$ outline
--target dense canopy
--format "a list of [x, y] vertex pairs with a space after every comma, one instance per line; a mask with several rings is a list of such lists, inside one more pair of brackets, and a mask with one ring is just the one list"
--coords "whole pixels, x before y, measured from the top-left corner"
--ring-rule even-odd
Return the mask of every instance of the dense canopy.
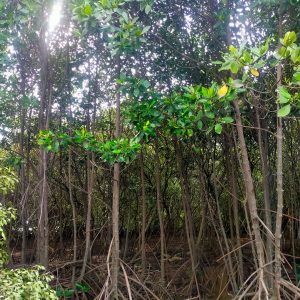
[[273, 299], [299, 299], [300, 249], [299, 236], [300, 214], [300, 122], [300, 0], [0, 0], [0, 299]]

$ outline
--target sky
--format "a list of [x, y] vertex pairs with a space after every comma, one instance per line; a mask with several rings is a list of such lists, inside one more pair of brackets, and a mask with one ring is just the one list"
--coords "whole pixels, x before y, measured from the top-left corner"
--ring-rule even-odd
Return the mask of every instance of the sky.
[[59, 24], [62, 16], [63, 2], [63, 0], [56, 0], [52, 8], [52, 10], [49, 17], [48, 24], [49, 33], [53, 32]]

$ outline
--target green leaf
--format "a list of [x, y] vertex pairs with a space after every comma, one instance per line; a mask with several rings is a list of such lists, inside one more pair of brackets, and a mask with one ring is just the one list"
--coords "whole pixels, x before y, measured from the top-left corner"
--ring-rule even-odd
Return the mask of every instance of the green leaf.
[[221, 65], [224, 63], [221, 61], [212, 61], [212, 64]]
[[191, 129], [187, 129], [187, 135], [190, 137], [194, 136], [193, 135], [193, 130]]
[[84, 9], [84, 13], [89, 16], [91, 15], [93, 11], [91, 6], [92, 5], [88, 4], [86, 5], [85, 5]]
[[233, 54], [236, 52], [236, 48], [232, 45], [230, 45], [229, 48], [230, 53]]
[[238, 73], [239, 68], [239, 64], [237, 62], [233, 61], [232, 63], [231, 61], [230, 68], [231, 72], [235, 74]]
[[294, 64], [297, 64], [295, 63], [300, 62], [300, 47], [297, 48], [292, 50], [291, 53], [291, 59]]
[[231, 123], [235, 120], [231, 117], [224, 117], [223, 119], [222, 117], [222, 122], [225, 123]]
[[210, 119], [214, 119], [215, 115], [213, 112], [206, 112], [205, 115]]
[[214, 128], [216, 133], [219, 134], [221, 134], [222, 130], [222, 125], [218, 123], [219, 124], [216, 124]]
[[90, 291], [91, 289], [89, 286], [83, 283], [76, 283], [76, 289], [80, 290], [81, 291], [86, 293]]
[[197, 123], [197, 125], [198, 129], [202, 129], [203, 127], [203, 123], [200, 119]]
[[149, 14], [150, 10], [151, 12], [151, 7], [148, 3], [145, 8], [145, 13], [148, 14]]
[[248, 73], [244, 73], [242, 77], [242, 82], [244, 82], [248, 79], [249, 75]]
[[104, 6], [104, 9], [107, 5], [107, 0], [101, 0], [101, 4], [103, 8]]
[[300, 84], [300, 72], [296, 72], [293, 76], [292, 82], [295, 84]]
[[287, 32], [284, 37], [285, 38], [281, 39], [281, 43], [285, 46], [289, 46], [295, 42], [296, 42], [297, 38], [296, 39], [296, 34], [293, 30], [292, 32]]
[[277, 90], [279, 97], [279, 103], [284, 104], [284, 103], [288, 103], [290, 101], [291, 97], [290, 93], [288, 91], [285, 87], [281, 86], [277, 89]]
[[287, 50], [287, 48], [283, 46], [278, 50], [278, 54], [282, 57], [283, 57], [287, 56], [285, 55]]
[[232, 86], [235, 88], [240, 88], [244, 86], [243, 82], [241, 80], [237, 79], [236, 80], [232, 80]]
[[146, 80], [142, 80], [141, 83], [145, 88], [149, 88], [151, 84], [150, 83], [150, 82]]
[[288, 115], [289, 115], [289, 114], [291, 110], [291, 105], [289, 104], [287, 105], [286, 105], [282, 107], [278, 110], [278, 114], [277, 112], [278, 117], [284, 117]]
[[249, 52], [248, 51], [244, 51], [243, 56], [244, 59], [247, 64], [250, 64], [251, 62], [251, 57]]
[[129, 19], [128, 15], [124, 10], [121, 14], [126, 23], [128, 23]]
[[152, 26], [145, 26], [143, 29], [141, 34], [143, 35], [144, 34], [148, 32], [151, 27]]

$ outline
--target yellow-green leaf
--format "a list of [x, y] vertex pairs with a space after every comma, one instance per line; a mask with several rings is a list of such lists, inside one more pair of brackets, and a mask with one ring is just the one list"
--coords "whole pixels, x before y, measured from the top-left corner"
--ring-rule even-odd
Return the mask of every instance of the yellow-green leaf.
[[216, 123], [214, 130], [215, 128], [215, 131], [217, 134], [221, 134], [222, 132], [222, 125], [218, 123], [217, 125]]
[[258, 77], [260, 75], [257, 69], [253, 68], [251, 68], [250, 71], [253, 76]]
[[287, 105], [286, 105], [282, 107], [278, 110], [278, 114], [277, 112], [278, 117], [284, 117], [288, 115], [289, 115], [289, 114], [291, 110], [291, 105], [289, 104]]
[[84, 13], [89, 16], [92, 14], [92, 9], [91, 5], [87, 4], [84, 8]]
[[228, 92], [228, 88], [226, 84], [225, 84], [218, 90], [218, 94], [219, 98], [220, 98], [224, 97], [227, 93]]

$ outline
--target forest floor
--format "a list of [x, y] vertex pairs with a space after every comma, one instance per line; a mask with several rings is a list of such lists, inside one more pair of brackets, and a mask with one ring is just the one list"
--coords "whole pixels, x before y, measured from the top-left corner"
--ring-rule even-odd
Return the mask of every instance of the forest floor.
[[[123, 268], [120, 269], [122, 289], [124, 293], [124, 299], [131, 299], [127, 296], [129, 283], [133, 299], [159, 299], [173, 300], [192, 299], [197, 293], [195, 286], [189, 257], [188, 246], [184, 238], [178, 237], [170, 237], [167, 241], [167, 253], [165, 257], [166, 277], [164, 287], [161, 283], [160, 267], [159, 237], [154, 236], [147, 240], [146, 251], [147, 269], [143, 277], [141, 265], [140, 252], [135, 245], [139, 243], [129, 240], [126, 257], [121, 255]], [[228, 300], [233, 299], [229, 286], [229, 279], [223, 259], [225, 253], [221, 254], [218, 245], [210, 239], [202, 243], [199, 250], [200, 255], [198, 271], [199, 285], [202, 295], [202, 299], [209, 300]], [[80, 275], [82, 260], [78, 260], [73, 264], [73, 254], [72, 241], [65, 241], [62, 248], [56, 244], [49, 248], [50, 252], [50, 261], [49, 268], [55, 279], [52, 283], [54, 288], [67, 291], [72, 289], [71, 279], [73, 266], [76, 266], [76, 275]], [[94, 245], [83, 282], [90, 288], [86, 294], [79, 293], [73, 297], [63, 297], [59, 299], [93, 299], [104, 290], [108, 274], [107, 252], [98, 246]], [[251, 249], [248, 238], [243, 238], [243, 255], [245, 262], [245, 274], [251, 275], [253, 268]], [[285, 277], [296, 284], [296, 278], [293, 271], [293, 260], [286, 255], [284, 267]], [[21, 265], [21, 251], [16, 246], [12, 252], [12, 259], [13, 265]], [[84, 240], [78, 240], [78, 257], [82, 257], [84, 246]], [[34, 258], [34, 250], [28, 250], [28, 256], [32, 261]], [[286, 241], [285, 246], [286, 250], [290, 250], [290, 242]], [[235, 262], [235, 255], [233, 251], [232, 256]]]

